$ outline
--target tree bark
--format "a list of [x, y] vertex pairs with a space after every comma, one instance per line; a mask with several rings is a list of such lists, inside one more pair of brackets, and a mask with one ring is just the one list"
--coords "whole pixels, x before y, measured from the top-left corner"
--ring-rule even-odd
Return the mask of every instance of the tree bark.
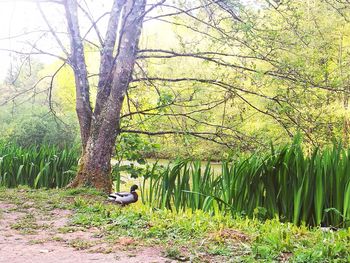
[[83, 148], [85, 148], [89, 136], [91, 123], [92, 114], [92, 110], [90, 102], [90, 94], [89, 87], [88, 76], [84, 52], [84, 49], [79, 27], [78, 18], [77, 4], [76, 0], [66, 0], [64, 5], [65, 7], [68, 29], [70, 38], [71, 54], [68, 61], [72, 68], [74, 73], [76, 90], [76, 110], [79, 122], [80, 127], [81, 139]]
[[[111, 159], [117, 135], [119, 134], [119, 125], [121, 112], [125, 95], [130, 82], [135, 62], [145, 8], [146, 0], [115, 0], [112, 9], [104, 47], [101, 53], [100, 74], [96, 106], [88, 124], [80, 123], [80, 127], [82, 135], [83, 151], [78, 172], [76, 177], [70, 186], [74, 187], [81, 186], [90, 186], [95, 187], [109, 193], [112, 187], [111, 172]], [[80, 105], [86, 101], [79, 99], [77, 92], [77, 112], [79, 120], [81, 119], [86, 120], [86, 109], [80, 110]], [[73, 68], [75, 75], [77, 90], [81, 82], [81, 72], [84, 77], [84, 70], [82, 70], [73, 63]], [[76, 53], [72, 52], [73, 57], [72, 61], [76, 60], [80, 61], [84, 54], [79, 54], [83, 47], [78, 47]], [[77, 43], [72, 40], [77, 31], [74, 26], [74, 19], [70, 19], [73, 20], [70, 31], [72, 47]], [[88, 81], [82, 83], [87, 91], [88, 89]], [[112, 56], [117, 41], [116, 55]], [[121, 15], [121, 24], [119, 27], [118, 22]], [[118, 26], [120, 29], [120, 33], [117, 35]], [[67, 0], [67, 2], [76, 2], [73, 0]], [[88, 136], [85, 135], [88, 130]]]

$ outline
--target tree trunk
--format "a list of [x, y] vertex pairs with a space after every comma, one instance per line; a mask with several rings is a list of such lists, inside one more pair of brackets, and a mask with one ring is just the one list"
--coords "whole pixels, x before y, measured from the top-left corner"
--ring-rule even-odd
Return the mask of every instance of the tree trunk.
[[71, 185], [73, 187], [83, 186], [86, 187], [94, 187], [98, 189], [102, 190], [107, 193], [111, 192], [112, 181], [110, 176], [111, 170], [111, 157], [114, 143], [107, 144], [95, 141], [91, 139], [87, 142], [87, 146], [80, 160], [79, 167], [76, 178]]
[[77, 4], [76, 0], [65, 0], [65, 7], [68, 29], [70, 33], [70, 37], [71, 53], [69, 60], [69, 62], [73, 70], [75, 79], [76, 95], [76, 110], [79, 122], [80, 128], [80, 132], [83, 148], [85, 148], [89, 135], [92, 113], [92, 109], [90, 103], [90, 97], [88, 77], [88, 73], [86, 65], [83, 42], [80, 34], [80, 30], [78, 21], [77, 8]]
[[[110, 159], [110, 154], [108, 158], [108, 154], [102, 155], [101, 152], [104, 152], [96, 145], [96, 149], [87, 150], [81, 158], [79, 169], [77, 173], [76, 178], [70, 186], [73, 187], [83, 186], [86, 187], [94, 187], [103, 191], [107, 193], [111, 193], [111, 185], [112, 185], [110, 176], [111, 166], [107, 159], [111, 160]], [[95, 158], [95, 152], [99, 153], [101, 159]], [[104, 160], [102, 162], [98, 161], [102, 159]]]
[[[95, 110], [92, 115], [88, 124], [84, 124], [80, 123], [82, 138], [83, 151], [78, 172], [76, 177], [70, 186], [74, 187], [83, 186], [91, 186], [109, 193], [112, 187], [111, 172], [111, 159], [117, 135], [119, 134], [120, 115], [124, 99], [131, 77], [136, 59], [138, 44], [145, 10], [146, 0], [115, 0], [111, 13], [110, 20], [108, 26], [103, 50], [101, 51], [100, 78], [95, 106]], [[67, 14], [67, 18], [72, 20], [68, 25], [70, 30], [72, 50], [72, 55], [76, 54], [72, 61], [76, 80], [77, 92], [83, 90], [78, 86], [82, 84], [88, 91], [88, 84], [86, 70], [86, 65], [82, 71], [80, 62], [84, 60], [84, 55], [81, 46], [74, 49], [74, 45], [80, 44], [74, 38], [77, 33], [77, 19], [71, 19]], [[86, 103], [86, 98], [77, 96], [77, 110], [78, 118], [86, 120], [85, 116], [89, 116], [89, 109], [85, 107], [81, 108], [80, 106]], [[110, 32], [118, 30], [119, 15], [121, 19], [120, 33]], [[116, 54], [113, 58], [113, 52], [116, 42], [118, 42]], [[74, 2], [71, 5], [76, 7], [76, 0], [65, 0], [69, 3]], [[68, 14], [74, 15], [67, 4]], [[120, 41], [115, 41], [118, 35]]]

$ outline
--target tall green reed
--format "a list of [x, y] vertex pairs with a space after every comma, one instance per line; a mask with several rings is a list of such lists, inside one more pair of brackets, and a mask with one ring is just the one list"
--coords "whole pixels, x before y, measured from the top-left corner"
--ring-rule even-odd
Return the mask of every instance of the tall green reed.
[[[143, 201], [155, 207], [164, 208], [180, 211], [188, 208], [194, 210], [200, 209], [211, 212], [225, 211], [234, 214], [241, 214], [253, 217], [256, 216], [268, 218], [278, 217], [283, 221], [289, 221], [298, 224], [304, 223], [314, 226], [324, 225], [341, 226], [350, 226], [350, 149], [344, 149], [339, 145], [332, 148], [322, 150], [316, 149], [310, 154], [305, 154], [299, 142], [295, 141], [292, 145], [276, 150], [272, 147], [271, 153], [264, 155], [254, 155], [231, 163], [221, 162], [221, 174], [215, 174], [209, 162], [203, 167], [199, 161], [179, 160], [169, 166], [161, 172], [152, 173], [143, 179], [142, 196]], [[158, 171], [154, 166], [153, 171]]]
[[34, 188], [46, 187], [47, 188], [64, 187], [71, 181], [75, 174], [79, 152], [75, 149], [63, 148], [65, 149], [60, 149], [54, 146], [43, 145], [26, 148], [19, 147], [12, 144], [0, 143], [0, 186], [11, 187], [15, 187], [19, 185], [27, 185]]

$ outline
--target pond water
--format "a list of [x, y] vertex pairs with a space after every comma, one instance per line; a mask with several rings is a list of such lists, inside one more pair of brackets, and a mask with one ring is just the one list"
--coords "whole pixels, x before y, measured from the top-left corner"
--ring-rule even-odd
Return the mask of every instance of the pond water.
[[[121, 190], [123, 190], [127, 191], [132, 184], [142, 185], [143, 179], [141, 178], [131, 178], [129, 174], [125, 172], [121, 172]], [[153, 164], [157, 162], [160, 165], [167, 166], [173, 160], [165, 159], [153, 159], [149, 158], [146, 160], [148, 164]], [[221, 173], [221, 163], [217, 162], [211, 162], [211, 167], [215, 174], [216, 175], [220, 175]], [[133, 164], [136, 166], [140, 167], [144, 166], [136, 162], [132, 162], [127, 160], [123, 160], [120, 165], [128, 165]], [[201, 164], [202, 169], [204, 169], [207, 164], [207, 161], [202, 161]], [[117, 160], [113, 159], [112, 160], [111, 162], [114, 166], [117, 162]]]
[[[157, 162], [160, 165], [166, 166], [171, 162], [174, 160], [166, 159], [156, 159], [148, 158], [146, 160], [148, 164], [153, 164]], [[216, 174], [221, 173], [221, 163], [219, 162], [210, 162], [212, 170], [213, 169], [215, 173]], [[139, 166], [141, 167], [145, 165], [140, 165], [139, 163], [126, 160], [124, 160], [120, 163], [123, 165], [127, 165], [134, 164], [135, 166]], [[207, 161], [201, 161], [201, 165], [203, 169], [207, 164]], [[113, 166], [117, 161], [114, 159], [113, 158], [111, 162]]]

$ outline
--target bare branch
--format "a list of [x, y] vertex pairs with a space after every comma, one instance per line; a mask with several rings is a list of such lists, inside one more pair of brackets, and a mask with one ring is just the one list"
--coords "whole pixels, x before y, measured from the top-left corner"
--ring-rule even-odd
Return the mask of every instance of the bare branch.
[[193, 78], [164, 78], [150, 77], [146, 77], [144, 78], [139, 78], [132, 80], [132, 82], [145, 81], [153, 81], [174, 82], [187, 82], [189, 81], [203, 83], [211, 84], [222, 87], [223, 88], [230, 91], [234, 91], [234, 90], [243, 92], [249, 94], [264, 98], [270, 100], [275, 101], [278, 99], [274, 97], [269, 97], [269, 96], [258, 93], [231, 85], [227, 83], [221, 81], [209, 79]]
[[[218, 137], [218, 134], [214, 133], [207, 132], [203, 132], [183, 131], [170, 131], [172, 130], [166, 131], [160, 131], [154, 132], [138, 130], [133, 130], [121, 129], [120, 132], [123, 133], [132, 133], [145, 134], [151, 136], [159, 136], [171, 134], [176, 135], [190, 135], [202, 139], [214, 142], [218, 144], [223, 145], [229, 148], [232, 148], [229, 143], [217, 140], [215, 137]], [[213, 136], [212, 138], [208, 137], [206, 136]]]
[[[220, 59], [206, 56], [202, 54], [211, 54], [215, 55], [215, 52], [210, 52], [188, 53], [179, 53], [174, 51], [166, 50], [151, 50], [145, 50], [141, 50], [141, 53], [148, 52], [157, 52], [169, 54], [170, 55], [143, 55], [138, 57], [139, 59], [152, 58], [165, 58], [188, 57], [195, 58], [205, 60], [216, 64], [221, 66], [228, 67], [245, 71], [262, 74], [283, 79], [294, 82], [308, 84], [315, 88], [317, 88], [333, 92], [340, 92], [349, 93], [348, 89], [337, 89], [329, 87], [325, 85], [316, 84], [309, 80], [305, 77], [301, 76], [294, 76], [290, 74], [290, 72], [285, 73], [281, 72], [278, 68], [276, 71], [270, 70], [260, 71], [256, 69], [243, 66], [226, 62]], [[259, 59], [263, 61], [269, 62], [273, 62], [278, 63], [278, 62], [266, 59], [265, 57], [260, 58], [256, 57], [255, 59]], [[217, 53], [217, 55], [225, 56], [225, 53]], [[231, 54], [227, 54], [227, 56], [235, 56]]]
[[52, 27], [46, 16], [41, 7], [40, 3], [38, 1], [37, 5], [38, 9], [40, 12], [45, 22], [54, 38], [61, 48], [61, 50], [65, 53], [67, 57], [69, 57], [69, 53], [68, 52], [61, 41], [57, 35], [55, 31]]
[[54, 80], [56, 76], [59, 72], [66, 64], [67, 63], [63, 63], [54, 73], [51, 77], [49, 88], [49, 107], [50, 111], [51, 111], [56, 115], [54, 110], [52, 106], [52, 92]]
[[48, 78], [51, 78], [51, 76], [43, 76], [45, 77], [41, 77], [33, 86], [29, 88], [24, 90], [17, 93], [11, 97], [4, 100], [5, 101], [1, 103], [0, 106], [4, 106], [5, 105], [11, 101], [15, 100], [16, 98], [29, 92], [34, 90], [41, 82]]
[[[98, 20], [94, 21], [94, 20], [90, 13], [86, 10], [78, 3], [78, 6], [80, 9], [90, 21], [92, 25], [92, 28], [94, 28], [99, 41], [101, 46], [103, 45], [103, 40], [101, 36], [101, 34], [97, 26], [97, 22], [96, 21]], [[91, 30], [89, 29], [85, 36], [83, 38], [85, 39], [85, 37], [88, 33]], [[86, 1], [84, 1], [85, 3], [86, 5]]]

